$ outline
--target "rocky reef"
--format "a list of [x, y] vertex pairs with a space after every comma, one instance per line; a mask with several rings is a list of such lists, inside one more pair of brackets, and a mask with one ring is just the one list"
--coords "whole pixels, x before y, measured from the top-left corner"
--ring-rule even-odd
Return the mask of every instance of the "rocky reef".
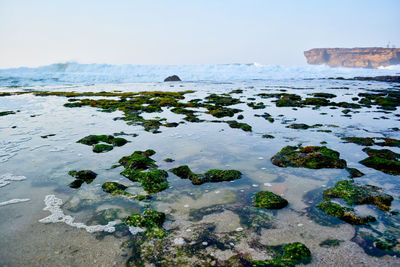
[[377, 68], [381, 66], [386, 66], [400, 64], [400, 49], [392, 48], [367, 47], [365, 48], [318, 48], [309, 50], [304, 52], [308, 64], [317, 65], [325, 64], [334, 67], [346, 67]]

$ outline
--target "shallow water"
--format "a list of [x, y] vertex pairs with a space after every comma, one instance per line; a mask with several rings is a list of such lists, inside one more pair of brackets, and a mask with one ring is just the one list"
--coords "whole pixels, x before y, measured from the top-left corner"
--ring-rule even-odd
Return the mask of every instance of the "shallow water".
[[[313, 92], [336, 93], [335, 102], [348, 101], [362, 91], [391, 88], [387, 83], [331, 80], [238, 81], [230, 84], [200, 83], [177, 83], [111, 84], [91, 86], [60, 86], [57, 91], [109, 91], [118, 90], [130, 92], [163, 90], [168, 91], [196, 90], [185, 96], [185, 101], [206, 96], [211, 93], [227, 93], [235, 89], [243, 89], [243, 94], [231, 94], [245, 102], [250, 96], [267, 105], [265, 109], [253, 110], [244, 103], [230, 107], [243, 109], [244, 122], [254, 127], [252, 133], [230, 128], [227, 124], [210, 122], [181, 124], [176, 128], [161, 127], [161, 133], [155, 134], [144, 131], [142, 127], [129, 125], [113, 118], [123, 116], [121, 111], [106, 113], [90, 107], [67, 108], [62, 105], [68, 101], [65, 97], [24, 95], [0, 97], [0, 111], [7, 110], [20, 111], [0, 118], [0, 176], [9, 173], [15, 176], [26, 176], [25, 180], [13, 181], [0, 188], [0, 203], [15, 199], [30, 199], [23, 202], [0, 206], [0, 263], [5, 266], [38, 265], [108, 266], [124, 264], [132, 252], [127, 246], [132, 235], [126, 232], [110, 234], [91, 233], [63, 222], [43, 223], [38, 221], [52, 214], [45, 207], [45, 197], [52, 194], [63, 201], [62, 212], [87, 225], [98, 225], [92, 218], [96, 212], [112, 208], [120, 209], [121, 217], [138, 212], [146, 205], [166, 213], [167, 220], [164, 226], [176, 238], [185, 237], [190, 239], [190, 229], [205, 223], [214, 223], [216, 233], [228, 233], [243, 228], [247, 236], [224, 252], [206, 248], [222, 260], [226, 260], [235, 252], [250, 253], [254, 259], [265, 259], [265, 255], [259, 254], [245, 242], [255, 237], [263, 244], [272, 245], [298, 241], [309, 247], [313, 255], [312, 265], [365, 265], [400, 265], [399, 259], [387, 255], [379, 258], [367, 255], [359, 245], [351, 241], [357, 228], [347, 224], [332, 226], [318, 224], [307, 216], [307, 208], [316, 204], [317, 198], [310, 200], [304, 196], [309, 192], [316, 194], [348, 176], [346, 170], [334, 169], [313, 170], [298, 168], [278, 168], [268, 160], [286, 145], [319, 145], [323, 141], [327, 142], [326, 146], [339, 152], [349, 167], [357, 168], [367, 175], [357, 179], [357, 183], [377, 185], [395, 198], [391, 208], [399, 209], [400, 184], [397, 177], [364, 166], [357, 162], [367, 157], [361, 146], [341, 141], [341, 136], [366, 136], [400, 138], [400, 131], [390, 130], [399, 126], [398, 110], [386, 114], [374, 107], [358, 109], [348, 117], [343, 117], [342, 108], [332, 109], [328, 107], [278, 108], [272, 100], [254, 96], [260, 93], [294, 93], [304, 97]], [[243, 178], [232, 182], [214, 183], [194, 185], [169, 173], [170, 188], [155, 195], [154, 199], [143, 202], [112, 196], [103, 192], [100, 186], [107, 181], [116, 181], [129, 186], [128, 192], [142, 193], [142, 188], [119, 174], [124, 168], [111, 168], [123, 156], [130, 155], [134, 150], [154, 149], [156, 153], [152, 157], [160, 168], [165, 170], [186, 164], [197, 174], [212, 169], [235, 169], [243, 172]], [[240, 210], [234, 205], [251, 206], [252, 195], [261, 190], [269, 190], [285, 197], [290, 202], [289, 207], [278, 211], [263, 211], [270, 220], [270, 226], [253, 233], [241, 220]], [[91, 147], [75, 142], [88, 134], [112, 134], [120, 132], [137, 133], [138, 137], [122, 136], [131, 142], [106, 153], [93, 153]], [[67, 171], [89, 169], [99, 174], [91, 184], [83, 184], [80, 189], [69, 188], [68, 184], [74, 180]], [[165, 110], [161, 113], [142, 114], [144, 118], [165, 117], [170, 122], [182, 120], [183, 116]], [[293, 123], [324, 124], [321, 128], [299, 130], [285, 128], [289, 124]], [[344, 240], [338, 248], [324, 248], [317, 245], [329, 237]], [[206, 207], [221, 207], [197, 220], [192, 216]], [[253, 115], [268, 112], [276, 120], [272, 123]], [[209, 121], [217, 119], [208, 114], [203, 114], [199, 117]], [[373, 208], [360, 210], [361, 213], [380, 212]], [[263, 139], [262, 134], [272, 134], [275, 139]], [[174, 163], [163, 162], [164, 158], [174, 158]], [[400, 153], [400, 148], [390, 147], [392, 151]], [[3, 89], [20, 91], [25, 88]], [[50, 88], [35, 87], [36, 91]], [[319, 129], [332, 130], [318, 133]], [[46, 138], [40, 136], [55, 134]]]

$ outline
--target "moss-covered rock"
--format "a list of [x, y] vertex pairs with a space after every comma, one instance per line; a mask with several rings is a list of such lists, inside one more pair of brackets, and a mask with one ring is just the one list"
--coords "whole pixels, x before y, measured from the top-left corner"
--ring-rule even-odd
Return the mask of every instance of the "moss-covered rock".
[[248, 103], [246, 104], [253, 109], [264, 109], [266, 107], [264, 103], [262, 102], [257, 102], [259, 103], [253, 102]]
[[103, 191], [114, 195], [131, 196], [133, 195], [125, 191], [127, 188], [127, 186], [120, 184], [116, 182], [105, 182], [102, 186]]
[[77, 179], [75, 180], [71, 183], [68, 185], [72, 188], [80, 188], [80, 187], [84, 182], [88, 184], [90, 184], [96, 178], [97, 174], [90, 170], [83, 170], [79, 171], [73, 170], [68, 172], [68, 174]]
[[391, 202], [393, 201], [393, 197], [385, 193], [378, 187], [370, 185], [357, 185], [352, 181], [346, 180], [338, 182], [333, 188], [331, 188], [323, 191], [323, 197], [325, 200], [329, 200], [333, 198], [340, 198], [346, 201], [347, 205], [356, 205], [369, 204], [377, 206], [380, 210], [386, 211], [390, 210]]
[[311, 251], [303, 244], [299, 242], [292, 243], [276, 246], [267, 246], [267, 250], [273, 252], [273, 259], [269, 260], [261, 261], [253, 261], [253, 266], [257, 267], [276, 266], [295, 266], [299, 264], [307, 264], [311, 262], [312, 258]]
[[162, 228], [166, 216], [163, 212], [159, 212], [148, 208], [141, 214], [133, 214], [129, 216], [125, 219], [125, 223], [130, 226], [144, 228], [146, 229], [146, 235], [150, 237], [162, 238], [166, 236], [166, 234]]
[[353, 143], [364, 146], [371, 146], [376, 145], [381, 146], [400, 147], [400, 140], [390, 138], [374, 137], [343, 137], [342, 140], [344, 140], [350, 143]]
[[230, 181], [235, 180], [241, 178], [241, 172], [236, 170], [221, 170], [215, 169], [207, 171], [203, 174], [199, 174], [193, 173], [187, 165], [183, 165], [178, 167], [170, 169], [170, 171], [179, 177], [183, 179], [187, 179], [191, 180], [192, 184], [198, 185], [209, 182], [216, 183], [214, 182]]
[[267, 134], [263, 134], [262, 137], [262, 138], [269, 139], [273, 139], [276, 138], [272, 135]]
[[317, 92], [319, 93], [313, 93], [312, 95], [315, 97], [329, 98], [333, 98], [337, 96], [335, 94], [327, 93]]
[[349, 173], [349, 177], [352, 178], [358, 178], [363, 176], [365, 174], [363, 173], [357, 169], [355, 168], [351, 168], [347, 167], [346, 169]]
[[400, 175], [400, 154], [399, 154], [387, 149], [378, 150], [369, 148], [364, 148], [363, 151], [367, 153], [369, 157], [359, 162], [366, 166], [383, 172], [389, 174], [396, 175]]
[[227, 124], [228, 122], [229, 127], [234, 128], [239, 128], [243, 130], [244, 131], [252, 131], [252, 127], [249, 125], [245, 123], [240, 123], [236, 121], [226, 121]]
[[285, 207], [288, 205], [288, 201], [280, 196], [269, 191], [261, 191], [256, 194], [254, 200], [253, 204], [254, 206], [259, 208], [274, 209], [280, 209]]
[[324, 146], [306, 146], [308, 147], [285, 146], [281, 151], [271, 158], [271, 162], [275, 165], [281, 167], [301, 167], [313, 169], [328, 168], [338, 168], [342, 169], [346, 167], [346, 161], [339, 158], [340, 154], [339, 153]]
[[126, 168], [129, 168], [133, 170], [144, 170], [149, 168], [153, 168], [157, 167], [154, 160], [149, 157], [153, 155], [154, 155], [156, 151], [149, 149], [145, 151], [136, 151], [129, 156], [125, 156], [120, 159], [119, 163]]
[[357, 216], [352, 208], [344, 207], [339, 204], [329, 201], [324, 201], [317, 205], [317, 207], [329, 215], [340, 219], [344, 221], [353, 225], [367, 225], [371, 222], [375, 222], [376, 218], [372, 216]]
[[303, 123], [293, 123], [295, 124], [291, 124], [287, 126], [286, 127], [286, 128], [297, 129], [308, 129], [312, 127], [308, 125]]
[[97, 144], [93, 146], [93, 152], [97, 153], [101, 153], [110, 151], [114, 148], [113, 147], [112, 145], [104, 144]]
[[142, 172], [133, 170], [129, 168], [120, 173], [132, 181], [136, 182], [140, 182], [144, 190], [148, 193], [157, 193], [163, 191], [169, 187], [167, 179], [168, 175], [167, 171], [156, 169], [152, 169], [146, 172]]

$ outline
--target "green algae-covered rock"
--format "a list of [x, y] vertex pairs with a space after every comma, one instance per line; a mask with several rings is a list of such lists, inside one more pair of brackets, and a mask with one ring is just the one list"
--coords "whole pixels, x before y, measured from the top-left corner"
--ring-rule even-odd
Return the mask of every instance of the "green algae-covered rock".
[[166, 236], [166, 233], [162, 230], [162, 226], [165, 220], [165, 215], [163, 212], [159, 212], [155, 210], [149, 209], [148, 208], [141, 214], [133, 214], [129, 216], [125, 219], [125, 223], [130, 226], [138, 227], [147, 229], [146, 230], [146, 235], [153, 237], [157, 237], [161, 238]]
[[113, 147], [112, 145], [102, 144], [97, 144], [93, 146], [93, 152], [97, 153], [101, 153], [110, 151], [114, 148]]
[[387, 149], [378, 150], [369, 148], [364, 148], [363, 151], [367, 153], [369, 157], [359, 162], [366, 166], [383, 172], [388, 174], [395, 175], [400, 175], [400, 154], [399, 154]]
[[350, 143], [354, 143], [363, 146], [371, 146], [376, 145], [381, 146], [400, 147], [400, 140], [390, 138], [376, 137], [344, 137], [340, 139], [347, 141]]
[[339, 153], [324, 146], [312, 146], [302, 147], [290, 146], [286, 146], [279, 152], [271, 158], [272, 163], [277, 166], [282, 167], [301, 167], [313, 169], [328, 168], [337, 168], [342, 169], [346, 167], [346, 161], [339, 158], [340, 154]]
[[356, 185], [353, 181], [345, 180], [337, 183], [334, 187], [323, 191], [323, 197], [325, 200], [329, 200], [333, 198], [341, 198], [346, 201], [347, 205], [356, 205], [369, 204], [377, 206], [380, 210], [386, 211], [390, 210], [391, 202], [393, 201], [393, 197], [385, 193], [378, 187], [370, 185]]
[[371, 222], [375, 222], [376, 218], [372, 216], [364, 216], [366, 217], [356, 215], [353, 209], [352, 208], [344, 207], [339, 204], [329, 201], [324, 201], [319, 204], [316, 206], [330, 216], [336, 217], [344, 221], [353, 225], [362, 225], [366, 224], [367, 225]]
[[361, 177], [365, 174], [363, 173], [357, 169], [355, 168], [346, 168], [346, 169], [349, 173], [349, 177], [352, 178], [356, 178]]
[[145, 151], [136, 151], [132, 154], [129, 156], [122, 157], [118, 162], [126, 168], [129, 168], [133, 170], [144, 170], [149, 168], [153, 168], [157, 167], [154, 160], [149, 157], [153, 155], [154, 155], [156, 151], [149, 149]]
[[68, 174], [77, 179], [75, 180], [71, 183], [68, 185], [72, 188], [80, 188], [80, 187], [84, 182], [88, 184], [89, 184], [96, 178], [97, 174], [90, 170], [83, 170], [79, 171], [73, 170], [68, 173]]
[[288, 201], [280, 196], [269, 191], [261, 191], [256, 194], [253, 203], [255, 207], [270, 209], [280, 209], [285, 207], [288, 205]]
[[127, 188], [127, 186], [120, 184], [116, 182], [107, 182], [102, 185], [102, 187], [103, 191], [111, 194], [116, 195], [130, 196], [132, 195], [125, 191]]
[[162, 191], [168, 188], [169, 187], [167, 179], [168, 175], [167, 171], [156, 169], [152, 169], [147, 172], [142, 172], [133, 170], [128, 168], [124, 170], [121, 174], [123, 175], [132, 181], [136, 182], [140, 182], [144, 190], [148, 193], [157, 193]]
[[235, 180], [241, 178], [241, 172], [236, 170], [220, 170], [216, 169], [210, 170], [203, 174], [199, 174], [193, 173], [187, 165], [183, 165], [178, 167], [170, 169], [170, 171], [179, 177], [183, 179], [187, 179], [191, 180], [192, 184], [198, 185], [209, 182], [215, 183], [216, 182], [230, 181]]
[[227, 124], [228, 122], [229, 127], [234, 128], [239, 128], [243, 130], [244, 131], [252, 131], [252, 127], [249, 125], [245, 123], [240, 123], [236, 121], [226, 121]]
[[276, 266], [295, 266], [299, 264], [307, 264], [311, 262], [312, 256], [310, 250], [303, 244], [299, 242], [292, 243], [276, 246], [267, 246], [267, 250], [274, 252], [273, 259], [269, 260], [261, 261], [253, 261], [253, 266], [257, 267]]

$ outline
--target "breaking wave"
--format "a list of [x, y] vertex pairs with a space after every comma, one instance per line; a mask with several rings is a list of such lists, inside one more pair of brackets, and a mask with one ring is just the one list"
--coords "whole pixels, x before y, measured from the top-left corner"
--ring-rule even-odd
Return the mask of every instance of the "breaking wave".
[[117, 83], [154, 82], [161, 82], [168, 76], [175, 74], [179, 76], [183, 81], [194, 82], [205, 81], [216, 82], [258, 80], [307, 79], [316, 78], [339, 77], [350, 78], [356, 76], [397, 75], [400, 71], [400, 65], [393, 66], [376, 69], [346, 68], [333, 68], [325, 65], [315, 66], [310, 65], [299, 66], [264, 65], [257, 63], [245, 64], [193, 65], [139, 65], [83, 64], [71, 62], [69, 63], [61, 63], [33, 68], [29, 68], [25, 67], [0, 70], [0, 86], [40, 86], [61, 84], [94, 84]]

